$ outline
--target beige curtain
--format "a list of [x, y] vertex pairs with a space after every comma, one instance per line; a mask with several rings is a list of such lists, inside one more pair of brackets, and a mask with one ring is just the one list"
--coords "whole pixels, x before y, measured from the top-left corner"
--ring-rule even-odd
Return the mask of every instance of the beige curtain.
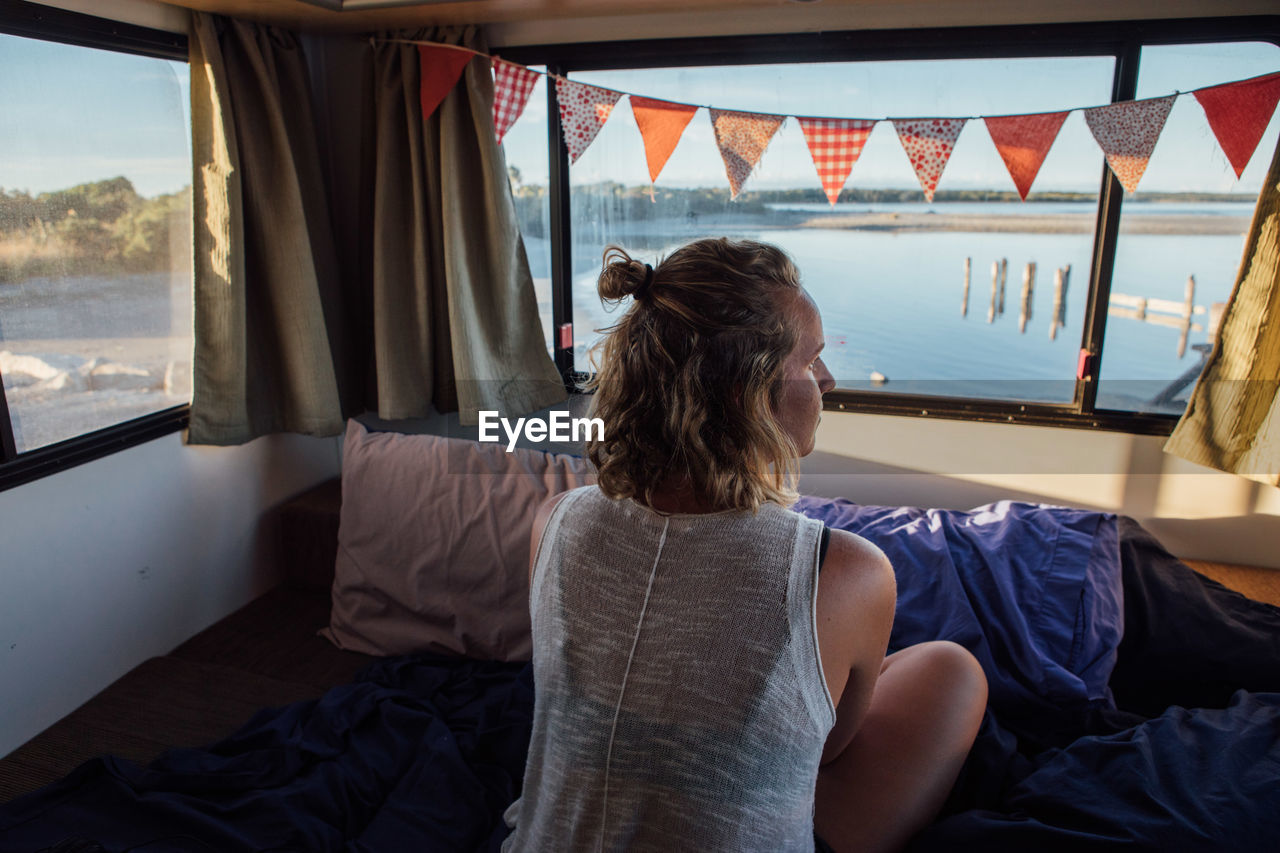
[[193, 367], [193, 400], [188, 438], [192, 443], [235, 444], [276, 430], [329, 435], [342, 430], [345, 396], [352, 398], [350, 360], [345, 347], [332, 232], [316, 146], [306, 65], [295, 36], [287, 32], [194, 12], [190, 41], [193, 160], [195, 345]]
[[[269, 432], [340, 433], [345, 417], [372, 408], [383, 418], [398, 419], [459, 410], [462, 424], [475, 424], [480, 408], [515, 416], [559, 403], [568, 397], [544, 341], [529, 267], [518, 229], [503, 154], [493, 138], [491, 73], [486, 58], [474, 59], [434, 115], [424, 122], [419, 104], [419, 60], [416, 46], [376, 38], [358, 61], [366, 100], [339, 122], [371, 120], [358, 134], [357, 155], [322, 170], [305, 56], [296, 36], [286, 31], [193, 12], [191, 53], [196, 265], [194, 389], [189, 442], [235, 444]], [[360, 216], [349, 217], [340, 266], [328, 202], [337, 179], [335, 168], [358, 188]], [[447, 41], [482, 49], [473, 28], [399, 34], [401, 38]]]
[[543, 339], [530, 270], [517, 223], [502, 151], [495, 140], [492, 118], [493, 86], [488, 59], [478, 56], [466, 65], [461, 81], [424, 123], [419, 104], [419, 53], [412, 39], [457, 44], [485, 51], [473, 27], [420, 30], [376, 40], [373, 52], [374, 108], [372, 249], [377, 415], [390, 419], [427, 415], [431, 404], [439, 411], [458, 411], [462, 424], [475, 424], [480, 408], [517, 416], [564, 401], [568, 396]]
[[1280, 485], [1280, 148], [1279, 144], [1260, 194], [1246, 243], [1241, 268], [1222, 320], [1218, 341], [1192, 394], [1186, 411], [1165, 446], [1165, 451], [1203, 465], [1239, 474], [1274, 485]]

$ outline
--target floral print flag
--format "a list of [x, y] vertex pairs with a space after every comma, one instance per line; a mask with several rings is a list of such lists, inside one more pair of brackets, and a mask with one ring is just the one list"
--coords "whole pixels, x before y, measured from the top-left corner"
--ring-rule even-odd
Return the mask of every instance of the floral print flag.
[[736, 199], [745, 181], [759, 161], [773, 136], [784, 121], [785, 116], [768, 114], [710, 109], [711, 119], [730, 185], [732, 198]]
[[1107, 163], [1126, 191], [1133, 194], [1146, 169], [1151, 155], [1176, 96], [1171, 95], [1165, 97], [1118, 103], [1083, 110], [1087, 124], [1106, 157]]

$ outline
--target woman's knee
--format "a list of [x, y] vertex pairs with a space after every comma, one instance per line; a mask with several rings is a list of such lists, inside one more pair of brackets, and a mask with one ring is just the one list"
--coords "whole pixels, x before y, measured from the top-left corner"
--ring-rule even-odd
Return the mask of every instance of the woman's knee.
[[910, 667], [916, 680], [931, 690], [942, 694], [953, 708], [968, 711], [979, 722], [986, 706], [988, 691], [987, 680], [980, 664], [973, 654], [955, 642], [942, 640], [922, 643], [902, 650], [886, 658], [886, 669], [899, 663]]

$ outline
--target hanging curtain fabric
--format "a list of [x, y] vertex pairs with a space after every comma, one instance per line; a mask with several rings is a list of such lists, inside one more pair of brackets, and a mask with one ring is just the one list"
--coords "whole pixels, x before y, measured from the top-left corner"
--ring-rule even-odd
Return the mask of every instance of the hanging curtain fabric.
[[194, 327], [193, 394], [188, 441], [203, 444], [236, 444], [269, 432], [288, 431], [320, 435], [338, 433], [343, 427], [345, 375], [334, 368], [346, 358], [331, 227], [315, 138], [306, 65], [296, 38], [286, 31], [193, 12], [190, 51], [192, 113], [194, 241]]
[[1243, 260], [1221, 324], [1217, 343], [1192, 394], [1186, 411], [1166, 444], [1165, 451], [1206, 466], [1247, 476], [1273, 485], [1280, 485], [1280, 148], [1279, 144], [1262, 188], [1245, 245]]
[[[372, 51], [374, 91], [372, 250], [373, 279], [372, 310], [377, 415], [389, 419], [426, 416], [433, 406], [439, 412], [458, 411], [461, 424], [476, 425], [479, 410], [497, 410], [505, 416], [520, 415], [564, 401], [568, 395], [546, 348], [530, 270], [515, 214], [504, 158], [493, 127], [493, 86], [488, 57], [477, 57], [467, 63], [459, 82], [424, 122], [421, 109], [419, 49], [414, 45], [379, 39]], [[474, 27], [429, 29], [397, 34], [391, 38], [454, 44], [484, 51]]]

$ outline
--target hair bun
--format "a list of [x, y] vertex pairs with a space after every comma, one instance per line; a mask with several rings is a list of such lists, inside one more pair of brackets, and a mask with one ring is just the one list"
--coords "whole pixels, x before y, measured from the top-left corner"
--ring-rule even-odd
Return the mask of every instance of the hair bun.
[[598, 294], [603, 299], [617, 301], [629, 296], [639, 299], [647, 292], [653, 277], [653, 267], [634, 258], [619, 246], [610, 246], [604, 251], [603, 262], [604, 266], [598, 282]]

